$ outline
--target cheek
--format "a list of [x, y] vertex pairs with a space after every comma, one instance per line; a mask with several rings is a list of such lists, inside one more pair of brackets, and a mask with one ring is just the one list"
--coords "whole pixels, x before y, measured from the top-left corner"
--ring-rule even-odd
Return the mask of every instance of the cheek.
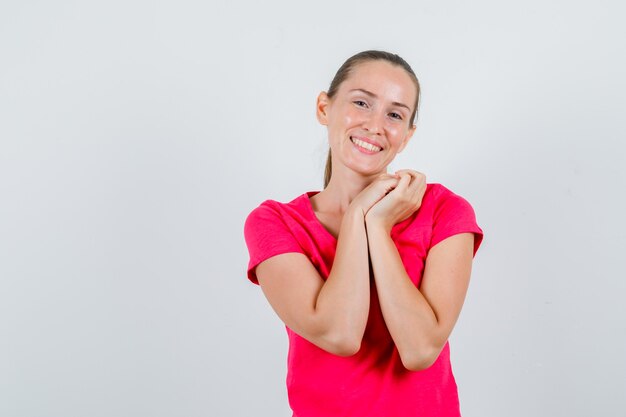
[[357, 109], [351, 108], [348, 109], [348, 110], [344, 112], [343, 119], [343, 123], [348, 127], [350, 127], [356, 124], [359, 124], [361, 120], [363, 117], [363, 113]]
[[348, 110], [343, 112], [340, 114], [334, 115], [334, 117], [329, 121], [331, 126], [333, 130], [344, 130], [350, 128], [359, 123], [359, 116], [358, 112]]
[[335, 132], [342, 133], [349, 129], [359, 126], [363, 121], [366, 116], [365, 112], [357, 108], [350, 104], [343, 106], [334, 108], [329, 117], [329, 128]]
[[387, 131], [389, 136], [393, 138], [394, 142], [399, 145], [403, 142], [405, 137], [406, 137], [407, 132], [406, 128], [398, 126], [392, 126], [387, 129]]

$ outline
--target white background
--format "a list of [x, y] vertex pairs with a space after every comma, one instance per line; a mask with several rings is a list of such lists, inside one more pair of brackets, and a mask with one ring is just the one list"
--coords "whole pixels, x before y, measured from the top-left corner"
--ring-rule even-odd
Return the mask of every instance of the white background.
[[472, 1], [340, 2], [112, 1], [13, 1], [0, 2], [0, 416], [289, 416], [285, 386], [287, 335], [258, 288], [246, 280], [247, 252], [241, 231], [246, 214], [266, 198], [287, 201], [306, 191], [319, 189], [327, 145], [325, 131], [314, 119], [314, 100], [346, 57], [365, 49], [384, 49], [401, 54], [412, 65], [422, 82], [423, 98], [416, 136], [393, 168], [416, 168], [471, 201], [486, 238], [475, 260], [472, 282], [464, 310], [452, 337], [452, 359], [465, 417], [568, 416], [622, 416], [626, 407], [625, 208], [626, 35], [623, 24], [625, 8], [620, 1]]

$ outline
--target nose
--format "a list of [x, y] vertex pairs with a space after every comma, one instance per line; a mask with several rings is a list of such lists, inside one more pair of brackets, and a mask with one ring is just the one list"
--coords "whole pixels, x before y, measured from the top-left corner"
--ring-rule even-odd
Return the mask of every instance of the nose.
[[382, 133], [384, 120], [383, 121], [384, 113], [377, 111], [371, 111], [368, 115], [363, 122], [364, 129], [373, 134], [378, 134]]

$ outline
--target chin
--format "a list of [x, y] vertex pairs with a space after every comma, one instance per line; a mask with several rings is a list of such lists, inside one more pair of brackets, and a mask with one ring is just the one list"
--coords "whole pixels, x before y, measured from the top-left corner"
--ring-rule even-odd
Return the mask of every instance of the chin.
[[364, 177], [369, 177], [378, 175], [387, 172], [387, 166], [383, 166], [385, 167], [356, 167], [352, 168], [352, 171]]

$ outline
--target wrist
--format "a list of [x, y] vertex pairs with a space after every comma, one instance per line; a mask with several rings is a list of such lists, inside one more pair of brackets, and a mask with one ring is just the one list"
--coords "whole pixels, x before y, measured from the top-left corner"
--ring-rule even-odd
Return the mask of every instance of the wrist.
[[364, 224], [365, 220], [365, 214], [361, 208], [355, 207], [353, 208], [351, 207], [344, 213], [342, 222], [355, 222], [357, 223]]
[[365, 222], [368, 232], [382, 232], [386, 234], [390, 234], [393, 224], [389, 224], [382, 219], [378, 218], [374, 216], [366, 215], [365, 218]]

